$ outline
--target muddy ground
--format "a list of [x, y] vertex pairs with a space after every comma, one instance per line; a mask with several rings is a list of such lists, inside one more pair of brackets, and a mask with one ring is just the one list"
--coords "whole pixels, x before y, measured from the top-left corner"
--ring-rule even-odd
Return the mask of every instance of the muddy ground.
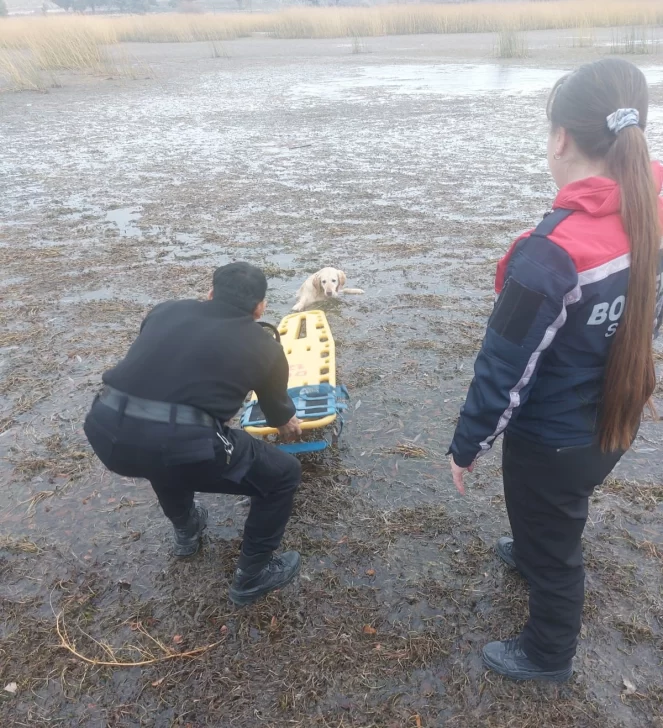
[[[482, 670], [479, 653], [484, 642], [518, 633], [526, 614], [527, 586], [498, 562], [491, 545], [508, 530], [500, 483], [499, 449], [481, 461], [463, 499], [455, 493], [444, 458], [489, 310], [494, 264], [516, 233], [539, 220], [555, 194], [544, 161], [546, 92], [562, 70], [607, 51], [601, 47], [570, 50], [568, 34], [533, 34], [529, 60], [497, 65], [488, 36], [372, 39], [358, 49], [351, 41], [287, 42], [248, 40], [225, 44], [228, 58], [211, 58], [209, 45], [131, 47], [137, 63], [150, 68], [149, 79], [66, 78], [48, 94], [0, 94], [2, 207], [0, 226], [0, 527], [0, 724], [4, 726], [426, 728], [663, 726], [663, 473], [661, 424], [649, 421], [610, 482], [594, 495], [586, 536], [587, 602], [575, 677], [567, 687], [515, 685]], [[241, 258], [263, 265], [270, 277], [270, 321], [288, 312], [300, 281], [323, 264], [338, 264], [367, 295], [333, 302], [326, 308], [336, 340], [339, 375], [354, 399], [340, 448], [308, 461], [285, 546], [302, 550], [305, 563], [299, 584], [239, 611], [226, 598], [246, 508], [232, 496], [202, 496], [212, 515], [203, 550], [191, 560], [176, 561], [169, 552], [170, 530], [147, 483], [111, 476], [92, 458], [80, 426], [101, 376], [126, 350], [148, 308], [162, 299], [204, 295], [214, 266]], [[638, 58], [652, 81], [651, 143], [654, 154], [663, 148], [663, 60], [652, 56]], [[143, 667], [111, 667], [98, 662], [147, 662]]]

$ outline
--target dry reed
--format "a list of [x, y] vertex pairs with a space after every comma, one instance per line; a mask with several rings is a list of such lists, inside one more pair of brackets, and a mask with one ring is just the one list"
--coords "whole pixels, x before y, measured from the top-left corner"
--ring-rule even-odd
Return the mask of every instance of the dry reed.
[[8, 82], [8, 88], [11, 90], [24, 90], [41, 91], [45, 89], [46, 85], [40, 73], [40, 70], [33, 60], [22, 53], [17, 53], [11, 54], [7, 52], [0, 52], [0, 77], [5, 77]]
[[[545, 3], [519, 2], [446, 5], [393, 5], [368, 8], [294, 8], [275, 13], [163, 14], [136, 16], [11, 18], [0, 25], [0, 48], [41, 48], [42, 56], [52, 58], [61, 68], [63, 63], [97, 63], [89, 45], [102, 46], [122, 42], [181, 42], [226, 40], [249, 36], [254, 33], [267, 33], [276, 38], [309, 38], [362, 37], [435, 33], [464, 33], [629, 26], [651, 26], [663, 24], [663, 4], [658, 0], [633, 0], [627, 3], [620, 0], [552, 0]], [[43, 43], [63, 47], [54, 55], [43, 51]]]
[[634, 26], [629, 28], [619, 28], [612, 31], [610, 47], [610, 52], [614, 54], [625, 55], [644, 55], [658, 53], [659, 40], [653, 28], [642, 26], [636, 27]]
[[498, 31], [497, 40], [496, 55], [500, 58], [508, 59], [517, 58], [523, 58], [527, 56], [528, 52], [527, 42], [525, 36], [521, 33], [514, 30], [507, 29]]
[[126, 651], [135, 651], [140, 655], [140, 659], [128, 661], [119, 660], [116, 655], [117, 650], [112, 649], [110, 644], [93, 640], [110, 659], [100, 659], [86, 656], [78, 651], [75, 644], [68, 636], [63, 613], [56, 614], [56, 631], [60, 640], [60, 646], [82, 661], [95, 666], [105, 666], [121, 668], [130, 667], [141, 667], [175, 659], [195, 658], [216, 647], [222, 643], [223, 639], [197, 648], [181, 652], [174, 651], [165, 646], [162, 642], [152, 636], [140, 624], [138, 630], [160, 649], [157, 653], [135, 645], [122, 648]]
[[[498, 32], [498, 55], [506, 57], [524, 56], [527, 50], [521, 31], [559, 28], [638, 27], [646, 34], [647, 28], [663, 24], [663, 3], [658, 0], [634, 0], [626, 4], [620, 0], [606, 0], [600, 3], [590, 0], [553, 0], [545, 3], [519, 2], [448, 5], [393, 5], [369, 8], [294, 8], [275, 13], [163, 14], [140, 16], [68, 16], [9, 18], [0, 24], [0, 77], [7, 79], [9, 88], [40, 90], [57, 83], [52, 75], [46, 82], [39, 71], [78, 71], [119, 75], [136, 74], [129, 64], [116, 64], [108, 57], [108, 47], [123, 42], [216, 42], [263, 33], [278, 38], [324, 38], [341, 37], [360, 38], [390, 35]], [[634, 42], [612, 43], [620, 52], [623, 44], [625, 52], [647, 52], [656, 47], [655, 43]], [[356, 52], [361, 50], [355, 40]], [[140, 71], [138, 75], [150, 75]]]
[[120, 42], [119, 28], [109, 21], [123, 19], [70, 17], [64, 17], [23, 19], [16, 22], [9, 21], [0, 27], [0, 80], [4, 75], [10, 90], [42, 90], [59, 85], [54, 71], [71, 71], [133, 78], [150, 76], [152, 71], [144, 64], [137, 64], [123, 51], [110, 53], [109, 49]]

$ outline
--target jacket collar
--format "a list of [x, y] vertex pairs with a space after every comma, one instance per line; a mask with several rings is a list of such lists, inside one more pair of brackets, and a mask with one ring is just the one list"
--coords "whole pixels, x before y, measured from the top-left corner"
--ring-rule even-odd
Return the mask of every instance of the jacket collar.
[[[619, 186], [616, 181], [603, 177], [590, 177], [568, 184], [560, 190], [553, 205], [554, 210], [558, 208], [582, 211], [594, 217], [602, 217], [620, 212], [621, 206], [621, 198]], [[652, 162], [652, 169], [658, 194], [660, 194], [663, 183], [663, 166], [658, 162]]]
[[253, 317], [251, 313], [231, 303], [216, 298], [205, 302], [215, 314], [222, 318], [248, 318], [253, 320]]

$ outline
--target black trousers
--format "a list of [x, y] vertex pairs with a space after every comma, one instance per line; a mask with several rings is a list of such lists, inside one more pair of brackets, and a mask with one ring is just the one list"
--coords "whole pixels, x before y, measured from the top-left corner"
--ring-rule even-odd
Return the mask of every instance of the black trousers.
[[503, 456], [503, 472], [505, 500], [514, 540], [514, 557], [519, 570], [529, 583], [529, 618], [520, 638], [521, 647], [533, 663], [545, 668], [561, 668], [575, 655], [584, 602], [584, 570], [581, 538], [587, 520], [589, 497], [596, 486], [601, 484], [616, 465], [623, 453], [603, 453], [598, 445], [559, 449], [544, 447], [507, 434], [504, 441]]
[[177, 526], [186, 522], [196, 492], [224, 493], [251, 496], [251, 506], [245, 525], [242, 549], [246, 557], [270, 553], [279, 547], [292, 510], [294, 495], [301, 481], [301, 465], [296, 458], [239, 430], [224, 429], [225, 436], [233, 443], [234, 449], [230, 462], [214, 428], [195, 425], [168, 424], [143, 420], [124, 415], [96, 400], [85, 420], [85, 433], [95, 453], [108, 469], [122, 476], [147, 478], [155, 491], [165, 515]]

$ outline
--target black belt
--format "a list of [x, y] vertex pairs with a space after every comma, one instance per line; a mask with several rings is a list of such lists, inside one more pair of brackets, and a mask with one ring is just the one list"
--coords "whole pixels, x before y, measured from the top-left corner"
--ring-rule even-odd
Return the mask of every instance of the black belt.
[[216, 422], [214, 418], [205, 412], [193, 406], [148, 400], [132, 396], [108, 386], [105, 386], [99, 396], [99, 401], [108, 407], [116, 411], [122, 411], [126, 415], [134, 418], [156, 422], [216, 427]]

